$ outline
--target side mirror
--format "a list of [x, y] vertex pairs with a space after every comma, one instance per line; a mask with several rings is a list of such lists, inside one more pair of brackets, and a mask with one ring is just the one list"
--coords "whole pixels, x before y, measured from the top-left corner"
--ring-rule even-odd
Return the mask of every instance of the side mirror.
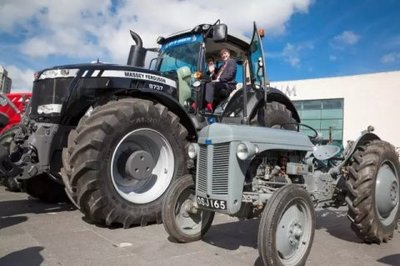
[[222, 42], [226, 41], [227, 37], [227, 25], [225, 24], [216, 24], [218, 25], [214, 25], [212, 31], [212, 40], [216, 42]]

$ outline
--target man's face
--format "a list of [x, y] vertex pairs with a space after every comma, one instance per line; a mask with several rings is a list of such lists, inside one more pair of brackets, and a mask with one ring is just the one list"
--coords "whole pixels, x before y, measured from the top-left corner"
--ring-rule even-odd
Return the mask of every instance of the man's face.
[[230, 53], [226, 50], [222, 50], [220, 53], [220, 55], [221, 59], [225, 61], [230, 57]]

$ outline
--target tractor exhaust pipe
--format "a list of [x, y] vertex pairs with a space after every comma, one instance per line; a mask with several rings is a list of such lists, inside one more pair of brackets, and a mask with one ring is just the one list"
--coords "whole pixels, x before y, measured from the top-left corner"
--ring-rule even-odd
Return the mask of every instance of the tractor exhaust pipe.
[[139, 35], [131, 30], [130, 29], [130, 33], [132, 38], [135, 43], [136, 44], [131, 46], [127, 62], [127, 66], [128, 65], [136, 67], [144, 67], [145, 63], [145, 59], [147, 50], [143, 47], [143, 42]]
[[130, 33], [132, 38], [136, 44], [136, 46], [143, 47], [143, 42], [140, 36], [136, 33], [131, 30], [130, 29]]

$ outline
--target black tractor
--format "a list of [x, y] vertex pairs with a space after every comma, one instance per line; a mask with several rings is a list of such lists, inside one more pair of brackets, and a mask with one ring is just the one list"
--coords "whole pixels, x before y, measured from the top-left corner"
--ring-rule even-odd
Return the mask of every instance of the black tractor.
[[[269, 87], [266, 77], [261, 37], [255, 25], [252, 40], [247, 40], [228, 34], [228, 27], [218, 21], [216, 23], [199, 25], [190, 30], [159, 39], [160, 48], [145, 49], [140, 38], [136, 33], [130, 32], [135, 43], [131, 48], [127, 65], [116, 65], [99, 63], [58, 66], [38, 72], [35, 77], [32, 97], [27, 120], [20, 126], [21, 130], [14, 135], [12, 153], [2, 152], [1, 167], [2, 176], [16, 176], [24, 185], [26, 192], [35, 197], [48, 201], [56, 201], [64, 199], [63, 186], [69, 198], [85, 215], [86, 221], [108, 225], [121, 223], [125, 228], [135, 224], [145, 225], [154, 222], [161, 223], [161, 206], [163, 195], [174, 180], [193, 170], [195, 164], [187, 156], [188, 143], [197, 140], [197, 131], [213, 122], [244, 124], [272, 127], [276, 126], [294, 129], [299, 117], [291, 101], [280, 91]], [[217, 55], [222, 47], [229, 49], [237, 64], [237, 89], [230, 93], [223, 91], [216, 95], [214, 112], [208, 112], [204, 107], [204, 85], [211, 80], [207, 72], [206, 58]], [[144, 68], [146, 57], [149, 58], [149, 51], [157, 53], [157, 57], [147, 60], [150, 68]]]

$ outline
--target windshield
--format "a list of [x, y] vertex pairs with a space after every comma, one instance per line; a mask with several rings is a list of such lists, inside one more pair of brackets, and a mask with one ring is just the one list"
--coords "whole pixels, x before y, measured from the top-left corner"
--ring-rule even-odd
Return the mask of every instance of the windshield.
[[173, 71], [184, 66], [189, 67], [192, 72], [196, 71], [200, 48], [203, 39], [201, 35], [191, 35], [172, 40], [162, 45], [160, 54], [159, 63], [159, 71], [164, 72]]

